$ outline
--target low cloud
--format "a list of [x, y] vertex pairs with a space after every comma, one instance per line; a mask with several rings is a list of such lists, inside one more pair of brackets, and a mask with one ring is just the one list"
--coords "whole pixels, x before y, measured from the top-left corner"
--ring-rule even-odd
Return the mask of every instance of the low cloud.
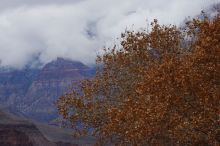
[[9, 66], [19, 68], [21, 68], [28, 64], [37, 58], [42, 63], [47, 63], [59, 57], [61, 57], [81, 61], [87, 64], [91, 64], [95, 62], [95, 57], [99, 51], [103, 46], [115, 43], [116, 39], [126, 28], [137, 30], [141, 28], [146, 28], [149, 22], [156, 18], [162, 23], [165, 24], [173, 23], [178, 25], [188, 16], [194, 16], [200, 13], [200, 11], [215, 3], [220, 2], [220, 0], [156, 0], [138, 0], [134, 1], [130, 0], [113, 0], [109, 1], [103, 0], [76, 0], [72, 1], [68, 0], [61, 1], [57, 0], [53, 1], [49, 0], [19, 0], [21, 1], [15, 0], [14, 3], [10, 0], [0, 0], [2, 9], [0, 11], [0, 54], [1, 66]]

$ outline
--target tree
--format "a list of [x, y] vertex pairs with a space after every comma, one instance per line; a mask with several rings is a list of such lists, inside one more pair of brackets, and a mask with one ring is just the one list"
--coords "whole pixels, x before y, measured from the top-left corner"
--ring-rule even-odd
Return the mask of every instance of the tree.
[[80, 84], [78, 88], [63, 96], [58, 101], [58, 109], [61, 115], [75, 127], [77, 123], [81, 123], [83, 127], [76, 129], [79, 134], [93, 134], [97, 139], [97, 145], [102, 145], [108, 143], [112, 143], [116, 145], [169, 145], [173, 144], [178, 145], [214, 145], [220, 144], [220, 79], [220, 16], [219, 14], [210, 21], [204, 14], [204, 19], [194, 19], [186, 23], [185, 29], [180, 29], [172, 25], [167, 26], [158, 24], [156, 19], [152, 24], [152, 31], [149, 32], [145, 31], [141, 32], [127, 31], [121, 35], [121, 46], [115, 46], [109, 49], [104, 49], [105, 53], [97, 58], [97, 63], [102, 65], [98, 68], [95, 78], [88, 80], [83, 80]]

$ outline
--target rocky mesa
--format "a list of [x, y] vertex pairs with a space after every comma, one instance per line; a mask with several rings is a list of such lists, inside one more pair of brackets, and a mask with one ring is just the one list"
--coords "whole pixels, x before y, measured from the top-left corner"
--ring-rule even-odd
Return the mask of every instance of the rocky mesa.
[[87, 66], [80, 62], [68, 60], [61, 58], [57, 58], [57, 59], [47, 64], [40, 69], [26, 68], [22, 70], [4, 69], [0, 69], [0, 105], [1, 107], [9, 109], [14, 112], [18, 111], [28, 117], [38, 121], [44, 122], [48, 122], [52, 121], [58, 117], [56, 108], [55, 103], [58, 97], [65, 93], [73, 85], [79, 80], [92, 77], [94, 75], [95, 69]]

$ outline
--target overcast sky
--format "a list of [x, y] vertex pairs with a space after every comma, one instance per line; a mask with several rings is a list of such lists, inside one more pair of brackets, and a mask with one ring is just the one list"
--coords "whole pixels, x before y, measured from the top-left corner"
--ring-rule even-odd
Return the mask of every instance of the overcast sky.
[[87, 64], [91, 64], [95, 62], [95, 57], [101, 48], [107, 45], [113, 44], [117, 41], [116, 38], [126, 29], [131, 29], [138, 30], [142, 28], [146, 28], [148, 23], [155, 18], [159, 19], [159, 23], [168, 24], [170, 23], [178, 25], [188, 16], [194, 16], [200, 13], [201, 10], [206, 8], [215, 3], [220, 2], [220, 0], [0, 0], [0, 56], [1, 66], [9, 66], [19, 68], [21, 68], [32, 61], [37, 58], [41, 63], [47, 63], [59, 57], [81, 61]]

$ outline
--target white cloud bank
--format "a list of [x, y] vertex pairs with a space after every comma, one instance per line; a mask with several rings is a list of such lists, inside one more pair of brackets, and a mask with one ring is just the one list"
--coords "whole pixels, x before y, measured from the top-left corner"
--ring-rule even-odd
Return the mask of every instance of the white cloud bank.
[[[82, 61], [87, 64], [94, 63], [96, 54], [101, 47], [104, 46], [110, 42], [113, 43], [122, 31], [123, 32], [126, 28], [133, 29], [145, 28], [148, 22], [155, 18], [159, 19], [160, 22], [164, 24], [173, 23], [178, 25], [188, 16], [193, 16], [199, 14], [201, 10], [215, 3], [220, 2], [220, 0], [80, 0], [69, 1], [62, 0], [58, 1], [44, 0], [45, 1], [37, 0], [22, 0], [16, 3], [10, 3], [11, 0], [0, 0], [2, 10], [0, 10], [0, 54], [1, 66], [8, 66], [20, 68], [29, 63], [36, 57], [43, 63], [47, 63], [59, 57]], [[6, 7], [2, 7], [5, 3]]]

